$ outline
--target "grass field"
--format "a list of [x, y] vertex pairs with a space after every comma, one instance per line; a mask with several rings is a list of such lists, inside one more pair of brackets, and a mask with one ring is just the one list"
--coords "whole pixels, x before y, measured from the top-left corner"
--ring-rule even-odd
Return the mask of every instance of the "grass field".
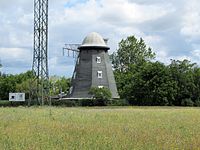
[[184, 108], [162, 107], [125, 107], [91, 108], [47, 108], [49, 107], [41, 108], [26, 108], [20, 107], [18, 108], [0, 108], [0, 149], [4, 150], [43, 150], [50, 149], [54, 150], [75, 149], [80, 150], [84, 149], [101, 150], [111, 149], [115, 150], [120, 149], [126, 150], [139, 149], [200, 149], [200, 109], [196, 108]]

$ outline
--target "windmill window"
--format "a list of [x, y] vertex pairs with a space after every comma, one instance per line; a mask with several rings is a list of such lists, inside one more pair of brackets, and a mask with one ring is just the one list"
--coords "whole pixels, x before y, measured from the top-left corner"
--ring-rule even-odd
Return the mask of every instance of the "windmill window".
[[100, 87], [100, 89], [105, 87], [103, 86], [98, 86], [99, 89]]
[[103, 75], [102, 76], [102, 71], [98, 71], [97, 73], [97, 77], [100, 79], [101, 79]]
[[97, 57], [96, 59], [97, 63], [101, 63], [101, 57]]

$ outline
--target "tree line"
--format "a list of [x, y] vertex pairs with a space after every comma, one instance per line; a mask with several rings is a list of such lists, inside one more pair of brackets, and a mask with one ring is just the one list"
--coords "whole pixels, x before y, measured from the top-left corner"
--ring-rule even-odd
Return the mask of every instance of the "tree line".
[[[36, 89], [36, 84], [34, 80], [35, 77], [34, 76], [32, 71], [27, 71], [27, 72], [15, 75], [8, 74], [4, 74], [0, 73], [0, 100], [8, 100], [9, 98], [9, 93], [21, 92], [26, 93], [26, 99], [28, 99], [31, 88], [35, 88], [33, 87], [34, 85]], [[53, 76], [50, 79], [50, 85], [49, 83], [50, 92], [48, 92], [52, 95], [57, 95], [61, 93], [65, 93], [65, 95], [68, 91], [70, 86], [70, 79], [65, 77], [61, 77]]]
[[133, 36], [131, 36], [126, 39], [121, 40], [118, 50], [111, 55], [111, 58], [119, 94], [122, 99], [126, 99], [131, 105], [146, 105], [151, 106], [155, 105], [168, 106], [166, 105], [175, 106], [200, 106], [200, 69], [198, 65], [187, 60], [179, 61], [181, 60], [171, 60], [171, 64], [167, 65], [161, 62], [154, 60], [156, 55], [151, 48], [147, 47], [143, 39], [142, 38], [138, 40]]

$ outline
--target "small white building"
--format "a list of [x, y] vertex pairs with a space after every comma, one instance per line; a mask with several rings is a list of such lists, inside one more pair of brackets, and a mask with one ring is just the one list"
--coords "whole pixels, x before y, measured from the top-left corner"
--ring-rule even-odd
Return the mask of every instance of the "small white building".
[[25, 93], [9, 93], [9, 101], [14, 102], [24, 102], [25, 100]]

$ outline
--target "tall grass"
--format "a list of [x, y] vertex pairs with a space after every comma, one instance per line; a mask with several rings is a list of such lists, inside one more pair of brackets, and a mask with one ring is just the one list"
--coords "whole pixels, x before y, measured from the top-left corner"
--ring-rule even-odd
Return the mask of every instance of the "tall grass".
[[75, 149], [110, 150], [123, 149], [200, 149], [200, 109], [194, 108], [181, 108], [159, 107], [125, 107], [97, 108], [53, 108], [48, 107], [44, 108], [22, 108], [0, 108], [0, 149], [11, 150], [43, 150], [50, 149], [54, 150]]

